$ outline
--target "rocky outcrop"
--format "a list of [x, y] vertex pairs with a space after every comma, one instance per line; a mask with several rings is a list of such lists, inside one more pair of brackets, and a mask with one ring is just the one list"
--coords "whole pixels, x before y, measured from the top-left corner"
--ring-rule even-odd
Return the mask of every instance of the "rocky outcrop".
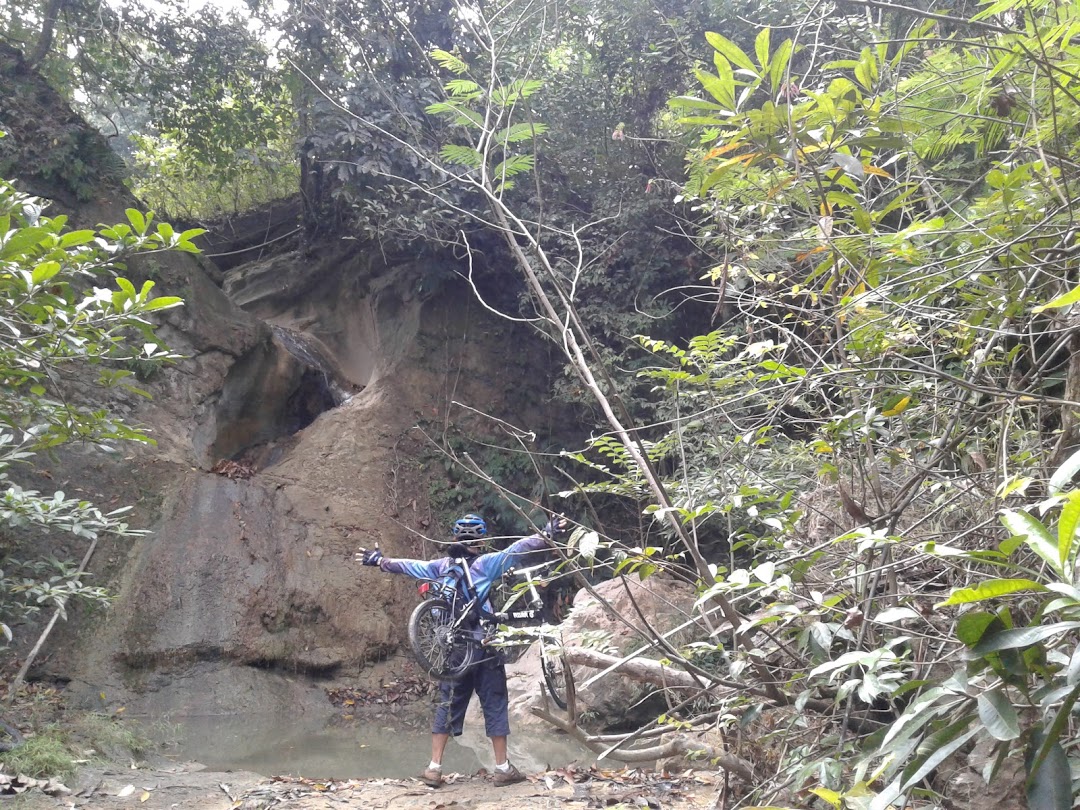
[[[646, 625], [664, 634], [689, 620], [695, 599], [693, 589], [684, 583], [658, 575], [643, 581], [633, 578], [621, 578], [596, 585], [593, 594], [583, 589], [576, 595], [572, 612], [560, 627], [563, 644], [568, 647], [592, 647], [622, 657], [648, 644], [643, 633]], [[597, 730], [633, 728], [652, 719], [664, 709], [655, 686], [612, 673], [593, 679], [597, 671], [577, 666], [573, 673], [577, 689], [578, 709], [582, 725]], [[539, 650], [534, 646], [508, 668], [508, 684], [512, 726], [516, 729], [550, 728], [531, 712], [534, 707], [557, 711], [543, 693]], [[676, 646], [687, 639], [677, 634], [670, 639]], [[650, 658], [662, 657], [657, 653], [646, 654]]]
[[[451, 425], [463, 418], [478, 428], [475, 418], [451, 405], [453, 399], [492, 410], [508, 420], [528, 424], [529, 414], [508, 408], [526, 376], [506, 357], [507, 327], [483, 317], [465, 289], [448, 287], [437, 298], [417, 294], [417, 279], [425, 270], [412, 263], [392, 268], [347, 259], [332, 267], [294, 257], [271, 262], [278, 285], [256, 291], [268, 268], [245, 268], [246, 276], [230, 279], [226, 287], [271, 326], [267, 337], [230, 365], [220, 385], [195, 412], [184, 464], [163, 471], [153, 536], [134, 545], [120, 570], [120, 598], [104, 623], [78, 641], [81, 655], [71, 692], [94, 705], [104, 693], [138, 711], [160, 711], [163, 706], [190, 707], [191, 695], [199, 695], [202, 712], [240, 711], [259, 690], [252, 684], [265, 680], [264, 711], [282, 699], [317, 710], [324, 698], [295, 684], [326, 684], [391, 655], [404, 640], [407, 616], [416, 598], [410, 582], [356, 566], [351, 557], [356, 546], [378, 544], [390, 554], [426, 558], [433, 550], [422, 537], [441, 533], [427, 499], [425, 467], [437, 453], [417, 424]], [[365, 269], [376, 275], [360, 285]]]
[[[43, 491], [62, 487], [110, 508], [133, 502], [132, 525], [152, 529], [144, 539], [102, 541], [89, 567], [94, 583], [113, 585], [119, 596], [104, 615], [74, 608], [52, 637], [33, 675], [68, 683], [71, 700], [95, 707], [125, 705], [129, 713], [263, 711], [329, 708], [319, 687], [391, 655], [404, 640], [407, 615], [416, 598], [410, 583], [353, 564], [355, 547], [377, 543], [391, 555], [430, 556], [426, 536], [443, 534], [441, 510], [483, 508], [447, 481], [437, 443], [458, 431], [493, 436], [511, 423], [543, 435], [557, 419], [537, 392], [548, 355], [530, 331], [494, 317], [478, 303], [448, 258], [429, 253], [395, 258], [346, 238], [222, 271], [188, 254], [154, 254], [124, 271], [136, 281], [152, 277], [163, 294], [183, 296], [185, 306], [167, 313], [158, 333], [184, 358], [173, 366], [138, 370], [153, 400], [72, 380], [72, 397], [104, 404], [129, 421], [147, 426], [156, 443], [108, 454], [93, 446], [77, 446], [27, 472], [25, 483]], [[61, 156], [40, 147], [57, 136], [82, 159], [111, 154], [104, 139], [80, 120], [13, 50], [0, 46], [0, 76], [10, 91], [0, 95], [0, 117], [9, 133], [0, 156], [28, 191], [51, 197], [75, 228], [125, 221], [124, 209], [138, 205], [109, 172], [77, 176], [63, 171]], [[42, 542], [57, 557], [81, 558], [86, 543], [71, 537], [49, 537]], [[440, 502], [430, 503], [438, 483]]]

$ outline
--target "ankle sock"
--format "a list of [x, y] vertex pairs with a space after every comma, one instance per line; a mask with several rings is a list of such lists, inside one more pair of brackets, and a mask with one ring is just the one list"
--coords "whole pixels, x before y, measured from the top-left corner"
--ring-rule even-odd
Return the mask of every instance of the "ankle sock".
[[428, 769], [431, 770], [441, 771], [441, 763], [436, 762], [432, 760], [429, 764]]
[[508, 759], [507, 761], [501, 764], [496, 764], [495, 767], [496, 770], [502, 772], [508, 772], [510, 768], [510, 763]]

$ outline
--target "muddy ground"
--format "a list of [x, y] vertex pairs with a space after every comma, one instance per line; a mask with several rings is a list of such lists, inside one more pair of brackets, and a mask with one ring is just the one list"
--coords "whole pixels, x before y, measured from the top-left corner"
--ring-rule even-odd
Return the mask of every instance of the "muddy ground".
[[250, 810], [339, 810], [347, 808], [410, 810], [438, 810], [443, 807], [470, 810], [619, 807], [680, 808], [713, 808], [720, 788], [717, 775], [706, 772], [688, 772], [675, 776], [640, 770], [562, 769], [528, 775], [527, 782], [495, 788], [488, 773], [448, 774], [448, 783], [439, 789], [430, 788], [415, 779], [374, 779], [327, 782], [289, 777], [266, 777], [248, 772], [212, 772], [193, 762], [160, 768], [138, 769], [115, 767], [85, 769], [69, 787], [72, 792], [50, 797], [34, 786], [20, 795], [0, 798], [0, 805], [28, 810], [48, 810], [80, 808], [99, 810], [225, 810], [229, 809]]

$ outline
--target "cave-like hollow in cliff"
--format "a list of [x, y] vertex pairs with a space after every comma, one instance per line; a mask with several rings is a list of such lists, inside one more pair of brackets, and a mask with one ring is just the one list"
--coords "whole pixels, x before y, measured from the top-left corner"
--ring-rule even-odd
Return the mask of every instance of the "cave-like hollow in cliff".
[[361, 388], [343, 376], [332, 356], [320, 342], [308, 335], [275, 325], [269, 335], [234, 365], [217, 397], [213, 422], [214, 434], [207, 447], [207, 461], [214, 467], [231, 463], [250, 473], [271, 466], [279, 460], [296, 435], [314, 422], [321, 414], [342, 404]]

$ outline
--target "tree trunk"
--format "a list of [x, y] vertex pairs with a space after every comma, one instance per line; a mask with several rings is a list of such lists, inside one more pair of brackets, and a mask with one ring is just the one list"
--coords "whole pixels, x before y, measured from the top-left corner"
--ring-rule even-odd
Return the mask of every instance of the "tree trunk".
[[49, 0], [45, 10], [41, 33], [34, 49], [27, 58], [28, 64], [33, 67], [38, 66], [48, 54], [51, 49], [55, 31], [56, 23], [64, 6], [65, 0]]

